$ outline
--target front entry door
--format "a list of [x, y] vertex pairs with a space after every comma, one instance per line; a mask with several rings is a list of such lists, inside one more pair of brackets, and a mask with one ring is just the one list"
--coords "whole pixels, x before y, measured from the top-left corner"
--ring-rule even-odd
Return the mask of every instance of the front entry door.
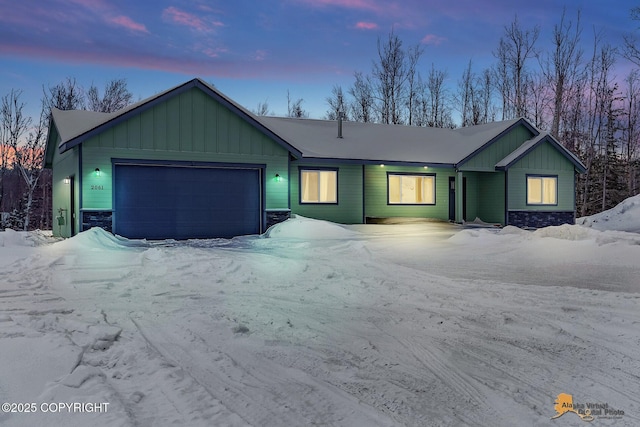
[[69, 184], [70, 192], [70, 210], [69, 214], [70, 230], [70, 237], [75, 236], [76, 232], [75, 219], [76, 221], [75, 214], [75, 178], [72, 176], [69, 181], [70, 185]]
[[449, 177], [449, 220], [453, 222], [455, 221], [455, 203], [456, 199], [455, 194], [455, 177]]
[[463, 221], [467, 221], [467, 177], [463, 177], [463, 202], [462, 200], [463, 205], [462, 209]]

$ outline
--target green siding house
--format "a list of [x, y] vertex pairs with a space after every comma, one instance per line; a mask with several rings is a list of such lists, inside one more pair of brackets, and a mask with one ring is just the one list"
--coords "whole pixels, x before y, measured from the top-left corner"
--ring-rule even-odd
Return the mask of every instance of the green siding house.
[[549, 135], [541, 133], [526, 120], [520, 119], [453, 130], [347, 122], [255, 116], [201, 79], [195, 79], [114, 113], [53, 110], [45, 157], [45, 166], [53, 169], [53, 192], [54, 234], [67, 237], [96, 225], [128, 238], [175, 239], [226, 237], [264, 232], [270, 225], [288, 218], [291, 213], [343, 223], [364, 223], [390, 217], [430, 218], [460, 222], [477, 219], [498, 224], [535, 227], [575, 222], [575, 174], [586, 170], [579, 160]]

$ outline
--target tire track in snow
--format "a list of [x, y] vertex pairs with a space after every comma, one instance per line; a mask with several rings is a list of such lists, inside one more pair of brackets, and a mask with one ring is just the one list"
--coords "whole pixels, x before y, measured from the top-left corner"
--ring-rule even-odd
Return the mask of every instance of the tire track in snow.
[[213, 398], [254, 425], [259, 426], [310, 425], [390, 426], [395, 424], [373, 408], [362, 403], [341, 389], [294, 368], [286, 367], [258, 355], [254, 348], [233, 342], [233, 338], [216, 336], [230, 348], [228, 352], [217, 350], [218, 338], [214, 344], [193, 332], [199, 339], [194, 342], [180, 342], [181, 338], [150, 325], [135, 323], [145, 338], [161, 355], [179, 366], [207, 390]]
[[[220, 418], [216, 421], [215, 419], [203, 420], [205, 425], [212, 422], [217, 423], [221, 423], [227, 426], [245, 426], [251, 424], [239, 414], [232, 411], [217, 398], [216, 395], [208, 385], [203, 383], [202, 378], [193, 374], [193, 365], [185, 366], [185, 360], [181, 359], [185, 354], [176, 355], [179, 357], [167, 350], [167, 346], [159, 343], [157, 334], [155, 334], [151, 327], [142, 327], [138, 321], [130, 318], [131, 321], [135, 326], [139, 334], [154, 353], [165, 360], [165, 366], [172, 367], [177, 367], [180, 371], [189, 376], [192, 381], [200, 386], [203, 391], [209, 396], [208, 403], [210, 406], [208, 409], [216, 414], [214, 418]], [[190, 403], [189, 396], [182, 403], [175, 394], [170, 396], [166, 396], [167, 400], [172, 402], [177, 414], [185, 412]]]

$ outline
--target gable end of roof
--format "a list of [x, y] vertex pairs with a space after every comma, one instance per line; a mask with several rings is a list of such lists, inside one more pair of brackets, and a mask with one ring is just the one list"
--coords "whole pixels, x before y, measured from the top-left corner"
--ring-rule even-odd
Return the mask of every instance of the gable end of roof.
[[514, 129], [519, 126], [524, 126], [528, 130], [535, 136], [540, 135], [540, 131], [535, 128], [529, 121], [524, 118], [520, 118], [514, 123], [492, 138], [480, 147], [464, 158], [456, 164], [456, 168], [460, 167], [467, 162], [501, 138], [509, 133]]
[[127, 120], [133, 116], [138, 115], [169, 99], [191, 90], [193, 88], [198, 88], [224, 106], [232, 111], [246, 122], [271, 139], [280, 145], [296, 157], [300, 157], [302, 153], [289, 143], [274, 133], [254, 118], [251, 113], [232, 101], [209, 85], [198, 78], [196, 78], [187, 82], [142, 101], [136, 105], [125, 108], [115, 115], [98, 125], [81, 134], [62, 142], [59, 147], [60, 154], [82, 143], [86, 140], [107, 130]]
[[495, 165], [496, 170], [507, 170], [521, 159], [527, 155], [541, 144], [545, 142], [549, 143], [574, 165], [575, 168], [581, 173], [586, 173], [586, 166], [573, 153], [563, 146], [557, 140], [547, 133], [539, 136], [529, 141], [507, 156]]

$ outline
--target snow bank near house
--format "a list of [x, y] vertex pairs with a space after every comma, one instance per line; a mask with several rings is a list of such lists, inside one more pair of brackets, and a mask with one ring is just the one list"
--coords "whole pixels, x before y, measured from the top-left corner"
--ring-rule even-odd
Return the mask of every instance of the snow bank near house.
[[507, 241], [511, 241], [515, 242], [530, 238], [531, 232], [512, 226], [507, 226], [501, 229], [493, 228], [484, 228], [482, 227], [466, 229], [459, 232], [447, 239], [449, 242], [459, 244], [470, 244], [493, 245], [501, 242], [506, 243]]
[[336, 239], [357, 237], [358, 233], [347, 229], [337, 224], [326, 221], [307, 218], [299, 215], [292, 215], [292, 218], [270, 227], [263, 236], [270, 238], [285, 238], [308, 239]]
[[640, 233], [640, 194], [635, 196], [628, 198], [613, 208], [600, 213], [585, 217], [577, 218], [576, 224], [591, 228], [598, 230], [613, 230]]
[[0, 247], [16, 247], [14, 246], [22, 247], [26, 246], [29, 247], [34, 246], [34, 242], [29, 238], [31, 235], [30, 233], [22, 232], [18, 232], [11, 229], [6, 229], [0, 233]]
[[513, 243], [550, 238], [568, 241], [589, 241], [598, 245], [602, 245], [614, 243], [640, 245], [640, 237], [635, 234], [622, 231], [610, 230], [599, 230], [588, 228], [578, 225], [572, 225], [566, 224], [558, 226], [551, 226], [538, 229], [534, 231], [527, 231], [510, 225], [499, 230], [483, 229], [485, 228], [464, 230], [454, 235], [448, 239], [450, 242], [458, 244], [472, 244], [489, 245]]
[[130, 247], [146, 246], [146, 241], [142, 240], [132, 240], [122, 237], [114, 235], [98, 227], [95, 227], [80, 233], [68, 239], [56, 243], [52, 246], [58, 249], [73, 250], [86, 250], [105, 249], [118, 250]]

